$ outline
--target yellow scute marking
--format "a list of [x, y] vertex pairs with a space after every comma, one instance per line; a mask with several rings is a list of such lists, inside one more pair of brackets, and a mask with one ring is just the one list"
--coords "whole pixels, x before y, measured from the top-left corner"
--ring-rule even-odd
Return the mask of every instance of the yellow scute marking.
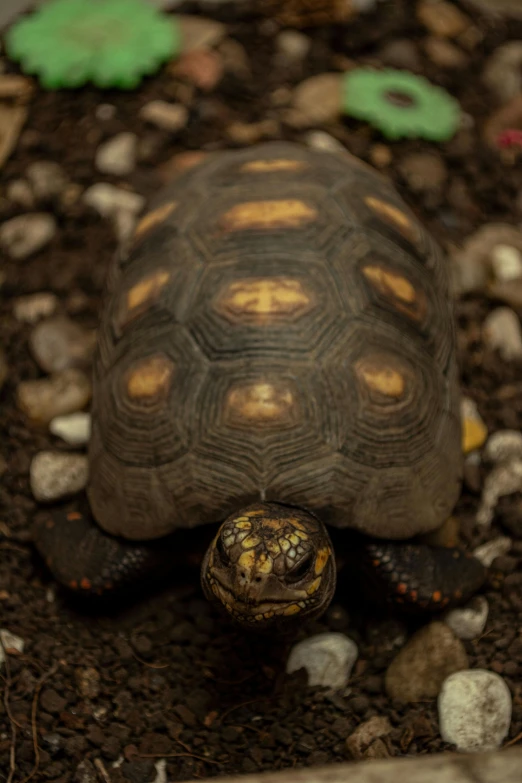
[[260, 542], [260, 538], [253, 534], [251, 534], [243, 540], [241, 544], [242, 548], [247, 549], [251, 549], [257, 546]]
[[160, 269], [144, 278], [129, 289], [126, 295], [126, 303], [125, 312], [123, 316], [123, 325], [135, 316], [145, 311], [149, 305], [156, 301], [161, 291], [170, 279], [170, 275], [165, 269]]
[[382, 359], [375, 357], [361, 358], [356, 364], [355, 368], [357, 375], [364, 384], [368, 387], [370, 391], [377, 392], [387, 397], [399, 399], [403, 396], [406, 384], [403, 374], [390, 364], [386, 363], [386, 359]]
[[413, 303], [416, 298], [416, 294], [415, 289], [407, 279], [390, 270], [386, 270], [378, 266], [369, 265], [363, 268], [363, 273], [367, 279], [385, 295], [391, 294], [406, 303]]
[[145, 215], [139, 222], [135, 230], [135, 237], [140, 238], [153, 227], [160, 224], [162, 222], [171, 214], [178, 205], [178, 201], [172, 201], [158, 207]]
[[327, 562], [328, 562], [330, 556], [330, 552], [328, 548], [323, 548], [318, 551], [316, 559], [314, 571], [315, 571], [316, 576], [319, 576], [323, 571]]
[[134, 400], [146, 400], [164, 395], [169, 391], [171, 379], [174, 369], [173, 363], [164, 355], [155, 355], [134, 364], [128, 372], [126, 381], [128, 396]]
[[307, 167], [307, 164], [303, 161], [287, 159], [274, 159], [270, 160], [256, 160], [248, 162], [242, 165], [240, 169], [241, 172], [261, 173], [279, 171], [294, 171], [301, 170]]
[[309, 309], [312, 302], [312, 296], [305, 290], [300, 280], [287, 277], [273, 277], [275, 278], [246, 279], [231, 283], [222, 293], [218, 299], [217, 308], [234, 319], [245, 318], [259, 322], [269, 322], [273, 319], [282, 317], [290, 319], [297, 318]]
[[223, 229], [228, 232], [256, 229], [267, 230], [279, 228], [298, 228], [316, 219], [317, 211], [303, 201], [296, 199], [283, 199], [277, 200], [257, 201], [238, 203], [221, 216], [220, 222]]
[[245, 516], [246, 517], [241, 517], [235, 520], [234, 521], [234, 527], [237, 528], [241, 530], [247, 530], [251, 529], [251, 523], [249, 519]]
[[275, 425], [291, 418], [295, 403], [293, 392], [286, 385], [280, 384], [276, 385], [268, 382], [260, 382], [238, 386], [229, 391], [227, 399], [227, 406], [229, 414], [243, 421], [253, 421], [258, 424]]
[[271, 560], [265, 556], [261, 555], [257, 564], [257, 572], [260, 574], [271, 574], [273, 565]]

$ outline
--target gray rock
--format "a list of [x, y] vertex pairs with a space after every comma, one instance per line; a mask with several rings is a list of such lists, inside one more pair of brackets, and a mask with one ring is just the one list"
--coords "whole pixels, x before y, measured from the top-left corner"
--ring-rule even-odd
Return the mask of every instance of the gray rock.
[[456, 745], [457, 749], [462, 752], [482, 752], [499, 748], [507, 734], [511, 723], [512, 701], [510, 692], [504, 680], [496, 673], [482, 669], [468, 670], [452, 674], [443, 684], [438, 700], [439, 721], [441, 737], [446, 742]]
[[468, 667], [468, 658], [462, 643], [445, 623], [437, 621], [431, 623], [414, 634], [388, 667], [385, 678], [385, 687], [389, 697], [405, 704], [436, 698], [444, 681], [448, 675]]
[[106, 141], [98, 147], [95, 158], [95, 165], [100, 172], [117, 176], [127, 176], [135, 169], [136, 163], [137, 144], [138, 140], [135, 134], [128, 132], [123, 132]]
[[501, 103], [506, 103], [522, 92], [522, 41], [511, 41], [505, 44], [495, 48], [492, 55], [487, 60], [482, 76], [483, 82], [496, 96]]
[[33, 423], [37, 425], [47, 425], [58, 416], [74, 413], [84, 408], [91, 399], [91, 382], [85, 373], [77, 369], [69, 369], [54, 375], [49, 378], [21, 382], [18, 386], [16, 392], [16, 403], [21, 412]]
[[494, 247], [491, 253], [491, 262], [495, 279], [501, 283], [510, 282], [518, 279], [522, 277], [522, 254], [519, 248], [512, 245], [500, 243]]
[[2, 665], [5, 659], [4, 649], [13, 649], [21, 653], [24, 651], [24, 640], [9, 631], [5, 629], [0, 629], [0, 639], [2, 643], [0, 646], [0, 666]]
[[320, 686], [337, 690], [343, 689], [347, 683], [358, 655], [358, 648], [354, 641], [340, 633], [321, 633], [308, 638], [296, 644], [291, 650], [286, 667], [287, 674], [303, 668], [307, 671], [309, 686]]
[[487, 621], [489, 610], [489, 606], [487, 600], [484, 596], [474, 596], [466, 606], [453, 609], [446, 613], [444, 617], [444, 621], [451, 629], [458, 638], [468, 640], [478, 638], [483, 632]]
[[38, 161], [28, 166], [26, 173], [27, 178], [31, 185], [35, 198], [39, 201], [47, 201], [61, 195], [62, 191], [68, 186], [69, 179], [63, 168], [58, 163], [51, 161]]
[[485, 461], [495, 464], [509, 462], [513, 460], [522, 460], [522, 432], [515, 430], [501, 430], [492, 434], [488, 439], [483, 450], [483, 457]]
[[81, 446], [87, 444], [90, 438], [91, 426], [91, 415], [86, 412], [78, 412], [56, 417], [50, 422], [49, 429], [51, 433], [61, 438], [67, 443], [72, 446]]
[[507, 307], [499, 307], [492, 311], [485, 319], [483, 325], [483, 333], [485, 343], [490, 350], [498, 350], [502, 359], [508, 362], [522, 358], [522, 330], [518, 316], [514, 311]]
[[54, 373], [74, 367], [86, 367], [90, 364], [96, 343], [96, 331], [85, 329], [65, 316], [57, 316], [41, 322], [33, 330], [29, 339], [29, 343], [32, 354], [39, 365], [45, 372]]
[[487, 526], [491, 524], [498, 501], [502, 497], [522, 491], [522, 460], [518, 459], [514, 459], [508, 462], [497, 464], [487, 476], [484, 482], [483, 490], [480, 504], [476, 518], [477, 524], [483, 526]]
[[89, 206], [94, 209], [101, 215], [108, 218], [114, 217], [120, 211], [127, 211], [136, 214], [142, 210], [145, 204], [145, 198], [139, 194], [115, 186], [108, 183], [96, 183], [87, 189], [83, 195], [83, 201]]
[[57, 228], [55, 219], [52, 215], [44, 213], [30, 213], [10, 219], [0, 226], [0, 245], [9, 256], [14, 259], [25, 259], [43, 248], [54, 238]]
[[161, 100], [154, 100], [144, 105], [140, 111], [140, 117], [144, 120], [163, 130], [174, 133], [184, 128], [187, 123], [189, 114], [187, 108], [181, 104], [175, 103], [171, 103]]
[[35, 323], [41, 319], [52, 315], [57, 309], [59, 302], [58, 298], [52, 292], [42, 292], [20, 297], [15, 300], [13, 307], [14, 316], [18, 321], [31, 324]]
[[49, 451], [41, 451], [33, 458], [30, 468], [30, 486], [36, 501], [47, 502], [55, 501], [76, 493], [85, 488], [88, 478], [88, 461], [87, 456], [73, 453]]
[[510, 537], [500, 536], [477, 547], [473, 552], [474, 556], [488, 569], [496, 558], [507, 554], [511, 549], [514, 543]]
[[347, 738], [346, 743], [347, 748], [352, 758], [356, 760], [370, 757], [375, 757], [373, 753], [367, 753], [373, 744], [374, 746], [375, 741], [381, 739], [391, 733], [392, 727], [388, 718], [383, 716], [375, 716], [360, 724], [351, 735]]

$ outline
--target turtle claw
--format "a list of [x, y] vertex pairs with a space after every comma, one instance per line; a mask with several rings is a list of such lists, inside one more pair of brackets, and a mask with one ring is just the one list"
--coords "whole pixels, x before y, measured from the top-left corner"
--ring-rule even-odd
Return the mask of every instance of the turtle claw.
[[455, 548], [437, 547], [421, 544], [390, 541], [371, 541], [364, 544], [363, 570], [372, 594], [383, 597], [387, 603], [407, 612], [437, 612], [466, 602], [482, 585], [486, 579], [487, 571], [481, 562], [472, 555]]
[[63, 586], [77, 594], [92, 596], [118, 593], [120, 589], [131, 585], [152, 572], [167, 561], [167, 554], [163, 548], [137, 542], [126, 541], [106, 534], [96, 524], [89, 513], [74, 510], [55, 512], [35, 521], [33, 525], [33, 536], [35, 545], [55, 579]]

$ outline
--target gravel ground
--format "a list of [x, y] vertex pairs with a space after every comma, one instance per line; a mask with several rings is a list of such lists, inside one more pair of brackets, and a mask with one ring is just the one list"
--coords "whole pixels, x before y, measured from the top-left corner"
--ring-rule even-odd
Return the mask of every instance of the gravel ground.
[[[32, 459], [41, 449], [83, 454], [48, 429], [50, 418], [88, 406], [88, 367], [107, 267], [119, 238], [127, 235], [142, 197], [148, 198], [173, 170], [178, 152], [245, 146], [266, 139], [290, 139], [318, 145], [339, 143], [392, 178], [401, 194], [449, 252], [456, 279], [462, 387], [490, 433], [522, 429], [521, 253], [522, 179], [515, 150], [494, 149], [483, 136], [490, 120], [521, 92], [520, 67], [510, 83], [505, 70], [486, 87], [483, 74], [507, 42], [522, 39], [522, 22], [481, 17], [469, 2], [452, 5], [466, 15], [460, 25], [440, 28], [440, 15], [416, 17], [423, 2], [381, 2], [376, 13], [355, 19], [350, 25], [296, 30], [259, 17], [242, 18], [236, 3], [212, 7], [215, 21], [206, 25], [211, 53], [198, 48], [129, 94], [85, 88], [78, 93], [20, 89], [28, 117], [1, 172], [0, 222], [30, 214], [34, 217], [10, 233], [0, 228], [2, 256], [0, 325], [5, 355], [0, 354], [1, 403], [0, 414], [0, 626], [24, 641], [22, 652], [5, 636], [6, 660], [0, 671], [0, 781], [133, 782], [173, 780], [321, 764], [355, 758], [428, 754], [450, 747], [440, 737], [436, 698], [424, 696], [408, 704], [388, 695], [387, 669], [416, 626], [362, 605], [343, 579], [329, 612], [300, 635], [340, 630], [356, 642], [359, 654], [347, 687], [336, 691], [307, 687], [303, 670], [285, 676], [286, 645], [249, 638], [229, 627], [203, 600], [195, 571], [177, 575], [173, 583], [121, 606], [88, 608], [71, 602], [56, 587], [28, 543], [29, 521], [40, 508], [30, 488], [29, 471]], [[477, 450], [468, 457], [464, 490], [456, 510], [463, 542], [472, 547], [501, 539], [484, 594], [489, 606], [487, 625], [477, 638], [453, 642], [445, 660], [460, 652], [470, 668], [484, 668], [502, 676], [512, 697], [511, 725], [503, 744], [519, 742], [522, 735], [522, 496], [520, 445], [499, 463], [491, 446], [488, 460]], [[312, 76], [375, 63], [412, 70], [443, 86], [462, 103], [464, 125], [451, 141], [438, 145], [420, 140], [389, 142], [361, 121], [316, 116], [313, 101], [303, 108], [309, 119], [296, 124], [290, 111], [297, 86]], [[57, 328], [68, 336], [58, 353], [48, 348], [53, 339], [34, 330], [56, 315], [72, 322]], [[104, 209], [88, 189], [98, 182], [115, 186]], [[153, 121], [150, 103], [158, 99], [177, 107]], [[56, 388], [19, 386], [63, 373]], [[492, 508], [493, 523], [476, 528], [477, 511]], [[0, 91], [17, 69], [1, 60]], [[353, 734], [359, 725], [377, 717], [367, 728], [368, 739]], [[521, 111], [507, 125], [522, 128]], [[420, 676], [425, 678], [428, 657], [419, 662]], [[186, 2], [180, 10], [194, 12], [198, 6]], [[490, 233], [467, 241], [485, 226]], [[404, 677], [414, 678], [415, 660]]]

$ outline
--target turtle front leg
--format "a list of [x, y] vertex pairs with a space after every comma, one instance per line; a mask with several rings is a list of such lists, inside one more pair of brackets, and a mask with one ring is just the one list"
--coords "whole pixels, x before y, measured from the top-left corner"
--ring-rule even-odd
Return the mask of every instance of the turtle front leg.
[[33, 539], [36, 547], [56, 580], [63, 586], [77, 593], [88, 596], [115, 594], [128, 587], [139, 584], [152, 576], [162, 574], [173, 567], [173, 557], [171, 549], [162, 542], [134, 542], [114, 537], [106, 533], [97, 525], [85, 504], [85, 511], [57, 511], [38, 519], [33, 525]]
[[472, 555], [456, 548], [437, 547], [421, 543], [367, 540], [361, 542], [357, 548], [364, 581], [371, 595], [403, 611], [412, 612], [435, 612], [465, 603], [482, 586], [488, 572], [481, 562]]

